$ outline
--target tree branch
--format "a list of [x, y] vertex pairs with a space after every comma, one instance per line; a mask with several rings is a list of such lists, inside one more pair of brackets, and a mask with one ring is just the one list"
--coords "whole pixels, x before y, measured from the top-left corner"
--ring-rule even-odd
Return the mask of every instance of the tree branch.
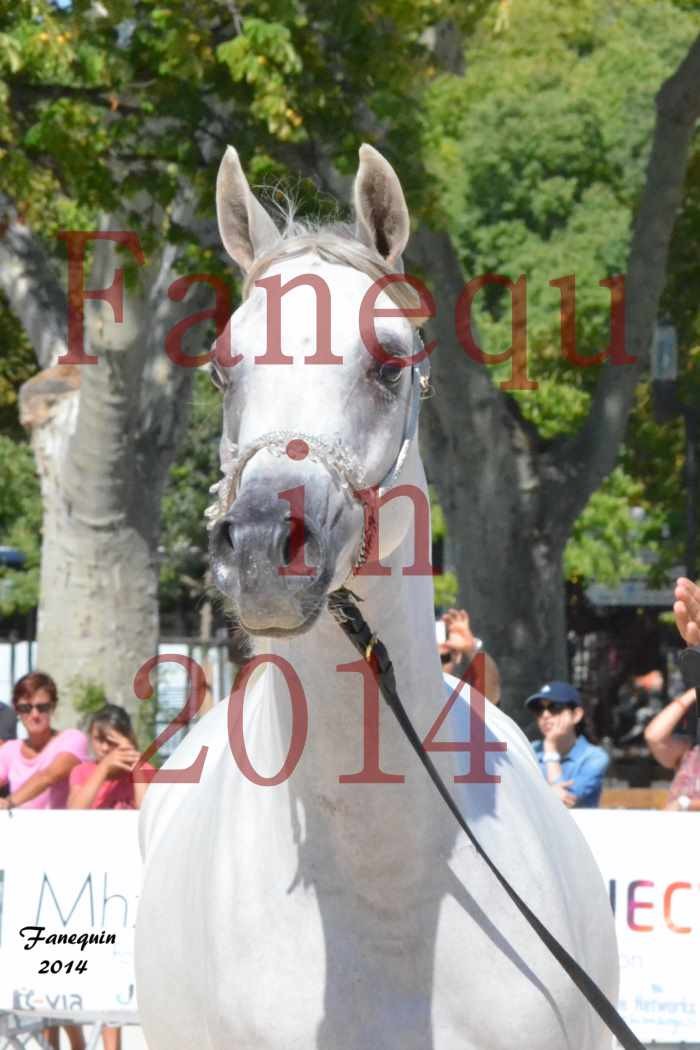
[[41, 369], [49, 367], [57, 357], [67, 352], [66, 336], [67, 300], [51, 266], [48, 253], [37, 237], [17, 222], [11, 222], [0, 239], [0, 286], [6, 297], [14, 314], [20, 321], [34, 349]]
[[34, 83], [20, 78], [10, 78], [8, 82], [13, 113], [26, 113], [28, 106], [41, 102], [49, 102], [71, 97], [114, 112], [118, 110], [126, 114], [144, 116], [144, 112], [141, 107], [120, 100], [116, 92], [106, 87], [94, 88], [56, 83]]

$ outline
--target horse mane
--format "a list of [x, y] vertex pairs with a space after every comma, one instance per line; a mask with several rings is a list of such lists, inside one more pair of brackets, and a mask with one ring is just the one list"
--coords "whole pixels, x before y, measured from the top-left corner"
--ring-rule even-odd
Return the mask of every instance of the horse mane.
[[[247, 299], [256, 282], [269, 267], [283, 260], [310, 253], [329, 263], [355, 269], [367, 275], [373, 282], [389, 276], [400, 276], [374, 248], [359, 240], [352, 224], [341, 222], [324, 223], [311, 219], [300, 220], [295, 216], [293, 203], [287, 200], [282, 211], [285, 221], [279, 240], [271, 250], [257, 257], [245, 278], [242, 290], [242, 300]], [[386, 295], [402, 309], [414, 310], [421, 305], [420, 297], [412, 286], [402, 281], [396, 281], [388, 284], [384, 290]], [[409, 315], [409, 322], [415, 326], [417, 322]]]

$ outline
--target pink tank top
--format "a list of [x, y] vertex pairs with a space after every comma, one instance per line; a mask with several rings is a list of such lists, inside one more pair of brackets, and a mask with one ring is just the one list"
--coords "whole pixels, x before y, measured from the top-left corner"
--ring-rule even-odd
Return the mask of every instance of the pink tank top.
[[[23, 754], [21, 740], [11, 740], [0, 747], [0, 783], [9, 782], [10, 792], [16, 791], [34, 774], [48, 768], [60, 754], [70, 754], [80, 762], [86, 761], [88, 756], [88, 740], [85, 734], [76, 729], [67, 729], [54, 735], [37, 755], [30, 758]], [[22, 804], [21, 808], [46, 809], [57, 809], [66, 808], [69, 789], [69, 773], [65, 778], [58, 781], [32, 799]]]

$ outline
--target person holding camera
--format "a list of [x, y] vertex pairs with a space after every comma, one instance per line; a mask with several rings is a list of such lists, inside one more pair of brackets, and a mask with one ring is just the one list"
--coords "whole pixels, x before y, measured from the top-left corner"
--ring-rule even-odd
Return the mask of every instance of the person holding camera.
[[482, 641], [474, 635], [471, 629], [469, 614], [464, 610], [449, 609], [441, 618], [437, 625], [438, 649], [444, 673], [463, 679], [495, 705], [500, 704], [501, 690], [500, 675], [496, 664], [489, 654], [484, 650]]

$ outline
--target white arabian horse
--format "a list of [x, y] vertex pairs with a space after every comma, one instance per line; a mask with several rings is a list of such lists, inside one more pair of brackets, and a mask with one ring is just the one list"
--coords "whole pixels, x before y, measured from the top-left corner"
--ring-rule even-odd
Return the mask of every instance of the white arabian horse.
[[[339, 782], [363, 767], [363, 686], [360, 672], [336, 670], [358, 656], [328, 611], [327, 596], [347, 583], [394, 660], [399, 694], [422, 738], [432, 727], [449, 698], [435, 644], [432, 579], [402, 572], [414, 559], [414, 516], [410, 499], [395, 497], [381, 510], [380, 555], [391, 575], [353, 575], [368, 544], [357, 490], [375, 485], [427, 488], [413, 427], [419, 369], [383, 363], [362, 342], [358, 320], [362, 300], [377, 277], [399, 271], [410, 223], [397, 175], [378, 152], [363, 145], [355, 187], [357, 231], [293, 226], [281, 234], [251, 192], [234, 149], [227, 149], [216, 186], [220, 232], [227, 251], [247, 274], [243, 303], [230, 320], [231, 352], [242, 359], [216, 370], [223, 390], [222, 484], [213, 514], [212, 563], [214, 578], [246, 630], [272, 658], [251, 674], [245, 698], [222, 703], [198, 722], [164, 768], [182, 770], [208, 749], [199, 783], [150, 786], [139, 825], [146, 871], [137, 924], [137, 997], [149, 1050], [599, 1050], [612, 1042], [598, 1017], [521, 916], [442, 802], [390, 712], [382, 704], [378, 737], [381, 771], [405, 775], [405, 782]], [[533, 911], [615, 1002], [617, 955], [611, 910], [599, 869], [568, 811], [544, 783], [525, 737], [509, 717], [487, 703], [487, 736], [508, 746], [484, 759], [501, 783], [453, 784], [454, 774], [469, 771], [465, 751], [437, 754], [436, 762], [477, 838]], [[377, 299], [376, 338], [395, 360], [416, 351], [415, 316], [399, 315], [400, 287], [394, 284]], [[280, 330], [286, 364], [257, 361], [278, 335], [266, 312], [275, 287], [308, 275], [282, 296]], [[443, 742], [469, 739], [469, 690], [466, 686], [435, 737]], [[303, 491], [303, 562], [314, 575], [283, 573], [300, 554], [293, 542], [292, 490]], [[291, 663], [304, 690], [293, 702], [277, 657]], [[309, 734], [292, 775], [275, 777], [303, 738], [306, 705]], [[308, 282], [321, 277], [330, 293], [330, 319], [315, 310], [323, 295]], [[287, 450], [289, 440], [306, 442], [307, 458], [295, 459]], [[257, 776], [279, 779], [273, 787], [254, 782]]]

